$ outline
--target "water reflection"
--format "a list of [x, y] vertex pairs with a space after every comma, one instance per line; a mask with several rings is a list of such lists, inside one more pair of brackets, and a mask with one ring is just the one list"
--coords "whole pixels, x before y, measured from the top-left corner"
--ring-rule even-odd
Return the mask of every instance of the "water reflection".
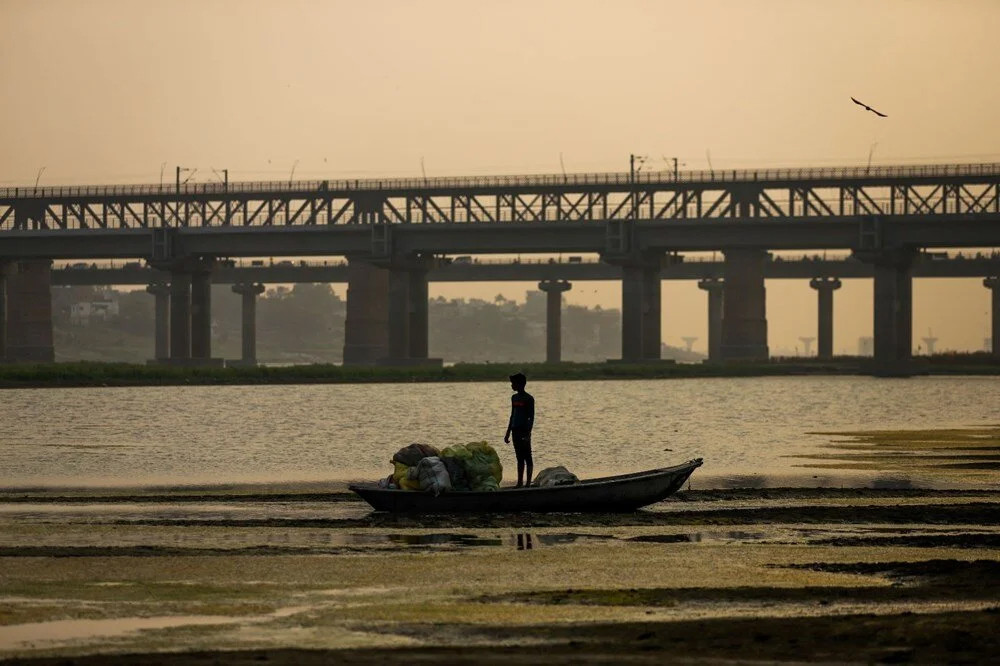
[[914, 488], [912, 481], [906, 477], [878, 477], [871, 482], [870, 487], [874, 489], [880, 489], [897, 490], [910, 489]]
[[[921, 477], [917, 481], [907, 475], [895, 474], [860, 474], [813, 474], [806, 477], [798, 477], [787, 475], [752, 474], [744, 475], [703, 475], [699, 477], [697, 486], [698, 490], [713, 489], [770, 489], [795, 487], [800, 488], [865, 488], [889, 490], [924, 488], [951, 487], [958, 484], [950, 483], [945, 480]], [[984, 486], [988, 487], [988, 484], [972, 484], [976, 487]]]
[[590, 541], [622, 541], [636, 543], [659, 543], [664, 544], [738, 541], [743, 542], [758, 541], [768, 538], [767, 533], [756, 531], [728, 530], [722, 531], [658, 534], [648, 534], [633, 536], [618, 534], [557, 533], [517, 532], [512, 534], [495, 536], [467, 533], [408, 533], [404, 534], [360, 533], [336, 535], [325, 541], [347, 546], [393, 546], [442, 548], [446, 549], [455, 548], [507, 547], [522, 551], [546, 547], [565, 546]]
[[513, 534], [496, 536], [468, 533], [431, 532], [433, 533], [357, 533], [328, 536], [325, 541], [336, 545], [351, 546], [391, 546], [451, 548], [507, 547], [523, 550], [530, 550], [540, 547], [564, 546], [587, 540], [609, 541], [619, 537], [609, 534], [553, 533], [517, 532]]

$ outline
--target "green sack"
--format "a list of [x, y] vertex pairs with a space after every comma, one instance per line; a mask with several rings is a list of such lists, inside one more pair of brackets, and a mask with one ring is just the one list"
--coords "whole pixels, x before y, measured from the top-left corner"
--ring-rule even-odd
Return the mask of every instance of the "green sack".
[[471, 453], [471, 457], [466, 461], [466, 469], [471, 483], [474, 487], [480, 484], [485, 478], [492, 478], [498, 485], [502, 479], [502, 467], [498, 455], [491, 445], [485, 442], [473, 442], [464, 446]]
[[494, 491], [499, 490], [499, 485], [491, 475], [481, 479], [477, 485], [471, 489], [475, 491]]
[[458, 444], [447, 447], [440, 452], [440, 457], [445, 458], [453, 458], [463, 460], [467, 460], [471, 458], [473, 454], [464, 444]]

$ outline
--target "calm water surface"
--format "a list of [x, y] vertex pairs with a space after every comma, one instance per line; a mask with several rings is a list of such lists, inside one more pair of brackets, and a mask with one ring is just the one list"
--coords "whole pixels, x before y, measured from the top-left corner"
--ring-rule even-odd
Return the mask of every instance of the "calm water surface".
[[[7, 390], [0, 392], [0, 486], [85, 485], [214, 484], [237, 482], [341, 481], [378, 478], [392, 471], [388, 460], [397, 448], [415, 440], [441, 446], [484, 439], [498, 448], [509, 480], [514, 466], [513, 450], [502, 442], [509, 406], [509, 386], [496, 383], [103, 388]], [[781, 377], [624, 381], [528, 382], [537, 404], [534, 444], [536, 469], [562, 463], [582, 477], [632, 471], [703, 457], [707, 464], [694, 478], [704, 485], [766, 478], [768, 483], [844, 484], [870, 482], [877, 474], [807, 469], [797, 456], [820, 452], [832, 437], [808, 433], [816, 431], [984, 426], [1000, 422], [1000, 377], [922, 377], [903, 380], [860, 377]]]

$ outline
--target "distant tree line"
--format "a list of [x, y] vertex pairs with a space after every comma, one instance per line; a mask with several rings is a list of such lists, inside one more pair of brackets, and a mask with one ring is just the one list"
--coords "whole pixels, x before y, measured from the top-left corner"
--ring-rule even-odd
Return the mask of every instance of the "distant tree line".
[[[498, 296], [492, 300], [432, 298], [429, 302], [429, 356], [442, 358], [449, 362], [480, 362], [543, 361], [545, 357], [545, 294], [530, 291], [524, 304]], [[53, 287], [53, 321], [57, 360], [83, 360], [143, 362], [154, 355], [154, 297], [143, 290], [124, 291], [94, 287]], [[279, 286], [269, 289], [257, 299], [257, 356], [262, 362], [283, 363], [336, 362], [342, 361], [346, 304], [327, 284], [296, 284], [290, 288]], [[620, 311], [564, 304], [562, 319], [562, 358], [569, 361], [599, 361], [620, 356]], [[241, 356], [241, 300], [228, 286], [215, 285], [212, 291], [213, 334], [213, 356], [235, 359]], [[117, 300], [119, 315], [82, 321], [71, 316], [73, 303]], [[682, 350], [667, 347], [664, 356], [687, 360]]]

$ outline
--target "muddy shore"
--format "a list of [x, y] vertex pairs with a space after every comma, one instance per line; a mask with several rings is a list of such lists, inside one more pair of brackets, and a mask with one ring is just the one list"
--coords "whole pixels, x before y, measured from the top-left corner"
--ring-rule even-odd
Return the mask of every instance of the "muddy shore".
[[131, 664], [491, 663], [731, 663], [735, 661], [871, 663], [989, 663], [997, 652], [1000, 584], [1000, 490], [754, 489], [688, 491], [636, 513], [411, 517], [374, 514], [348, 494], [325, 495], [311, 490], [253, 493], [239, 488], [220, 491], [38, 489], [0, 492], [0, 662], [15, 664]]

